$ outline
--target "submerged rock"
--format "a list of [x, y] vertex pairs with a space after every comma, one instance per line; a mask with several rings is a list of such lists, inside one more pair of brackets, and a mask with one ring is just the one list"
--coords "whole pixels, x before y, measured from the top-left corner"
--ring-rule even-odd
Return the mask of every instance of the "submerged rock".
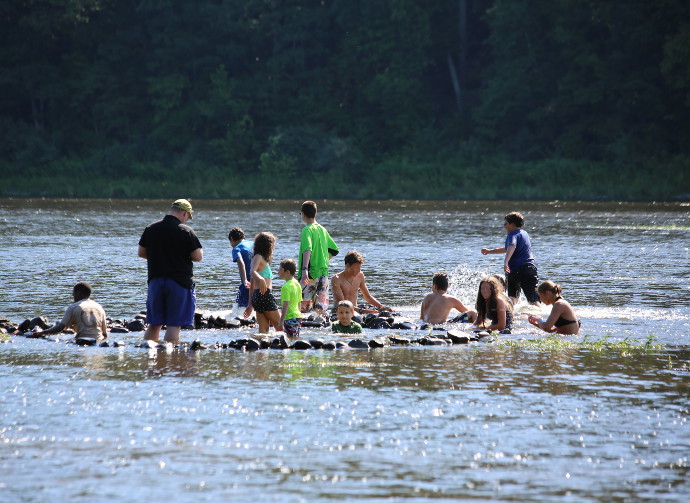
[[74, 342], [78, 345], [85, 346], [91, 346], [96, 344], [98, 340], [94, 337], [88, 337], [85, 336], [81, 337], [77, 337]]
[[448, 343], [443, 339], [435, 337], [430, 336], [426, 336], [422, 338], [419, 341], [421, 345], [447, 345]]
[[336, 348], [336, 343], [332, 342], [334, 341], [330, 341], [325, 343], [324, 343], [321, 348], [324, 350], [335, 350]]
[[225, 320], [226, 326], [227, 328], [231, 328], [236, 329], [241, 327], [242, 325], [241, 320], [235, 317], [236, 318], [227, 318], [227, 316]]
[[199, 339], [195, 339], [192, 343], [189, 348], [192, 352], [193, 351], [208, 349], [207, 345], [202, 343]]
[[412, 341], [409, 339], [400, 336], [394, 335], [388, 335], [388, 339], [392, 345], [409, 345]]
[[130, 331], [141, 331], [145, 330], [145, 322], [140, 319], [135, 319], [125, 324], [126, 328]]
[[110, 333], [127, 333], [131, 332], [125, 327], [121, 326], [112, 326], [114, 327], [110, 328]]
[[379, 338], [371, 339], [368, 343], [368, 344], [370, 348], [382, 348], [390, 345], [388, 339], [384, 337]]
[[360, 339], [354, 339], [350, 341], [349, 340], [348, 347], [355, 349], [369, 349], [369, 347], [368, 343]]

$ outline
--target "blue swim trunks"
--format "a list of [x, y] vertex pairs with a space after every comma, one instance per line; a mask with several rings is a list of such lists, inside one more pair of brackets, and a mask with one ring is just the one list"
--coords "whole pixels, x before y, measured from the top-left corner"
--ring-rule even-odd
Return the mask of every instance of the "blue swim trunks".
[[172, 327], [194, 325], [194, 316], [196, 304], [195, 288], [188, 289], [180, 285], [174, 280], [167, 278], [155, 278], [149, 281], [148, 289], [146, 322], [151, 325], [164, 325]]
[[236, 303], [238, 307], [243, 307], [245, 308], [249, 306], [249, 290], [241, 283], [238, 290], [236, 298]]

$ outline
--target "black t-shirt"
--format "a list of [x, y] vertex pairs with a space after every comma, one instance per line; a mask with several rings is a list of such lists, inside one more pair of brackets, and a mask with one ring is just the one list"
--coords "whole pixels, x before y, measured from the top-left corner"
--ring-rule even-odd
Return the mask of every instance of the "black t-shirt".
[[192, 288], [194, 284], [193, 269], [193, 263], [190, 257], [191, 252], [202, 247], [193, 229], [186, 225], [181, 223], [179, 219], [171, 215], [167, 215], [161, 220], [153, 223], [146, 227], [140, 239], [139, 245], [147, 249], [148, 281], [160, 277], [172, 279], [186, 288]]

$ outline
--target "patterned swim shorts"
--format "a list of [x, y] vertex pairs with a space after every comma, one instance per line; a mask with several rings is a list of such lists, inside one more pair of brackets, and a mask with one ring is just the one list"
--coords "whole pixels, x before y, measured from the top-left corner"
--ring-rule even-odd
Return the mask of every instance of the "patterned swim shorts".
[[309, 302], [310, 307], [316, 310], [326, 311], [328, 309], [329, 301], [329, 281], [328, 276], [325, 275], [315, 279], [311, 279], [309, 284], [303, 287], [302, 294], [304, 303]]
[[283, 325], [285, 335], [292, 338], [296, 338], [300, 337], [301, 322], [301, 318], [294, 318], [289, 320], [284, 320]]

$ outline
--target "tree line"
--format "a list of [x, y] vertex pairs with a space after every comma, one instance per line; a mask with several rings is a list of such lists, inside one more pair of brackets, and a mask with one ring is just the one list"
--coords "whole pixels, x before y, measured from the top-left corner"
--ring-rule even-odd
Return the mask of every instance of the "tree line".
[[0, 196], [146, 197], [283, 197], [485, 199], [690, 199], [690, 120], [690, 4], [682, 0], [521, 0], [176, 0], [6, 0], [0, 7], [0, 160], [4, 180]]

